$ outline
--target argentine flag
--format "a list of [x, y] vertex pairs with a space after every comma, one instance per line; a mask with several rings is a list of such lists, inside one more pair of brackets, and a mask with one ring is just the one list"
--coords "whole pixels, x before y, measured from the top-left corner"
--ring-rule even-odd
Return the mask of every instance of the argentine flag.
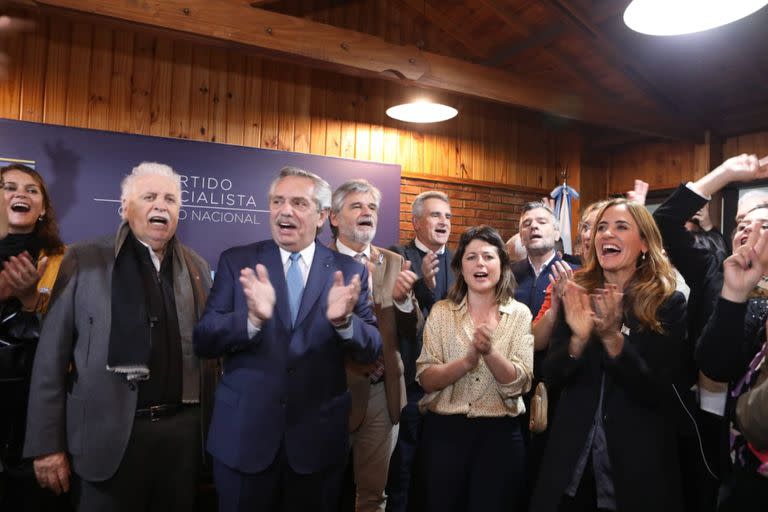
[[568, 254], [573, 254], [572, 250], [571, 227], [571, 202], [572, 198], [579, 199], [579, 194], [564, 181], [563, 184], [555, 188], [549, 195], [555, 200], [555, 216], [558, 220], [563, 247], [564, 252]]

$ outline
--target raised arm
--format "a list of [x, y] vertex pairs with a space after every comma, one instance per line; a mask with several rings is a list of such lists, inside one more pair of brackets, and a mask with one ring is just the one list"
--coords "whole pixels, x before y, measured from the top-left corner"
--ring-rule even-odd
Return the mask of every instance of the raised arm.
[[703, 373], [716, 381], [735, 381], [745, 373], [750, 360], [754, 355], [762, 340], [756, 340], [755, 332], [745, 335], [748, 296], [768, 268], [766, 261], [768, 254], [768, 231], [758, 235], [758, 225], [756, 221], [746, 243], [737, 249], [724, 263], [724, 283], [712, 315], [702, 332], [697, 344], [696, 359]]

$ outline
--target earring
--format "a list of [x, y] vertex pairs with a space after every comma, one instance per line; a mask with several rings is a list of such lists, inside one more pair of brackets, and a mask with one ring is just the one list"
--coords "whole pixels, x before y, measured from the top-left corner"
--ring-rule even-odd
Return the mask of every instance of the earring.
[[646, 253], [644, 252], [643, 252], [641, 257], [641, 261], [645, 261], [646, 257]]
[[43, 222], [44, 218], [44, 215], [40, 215], [37, 220], [39, 222]]

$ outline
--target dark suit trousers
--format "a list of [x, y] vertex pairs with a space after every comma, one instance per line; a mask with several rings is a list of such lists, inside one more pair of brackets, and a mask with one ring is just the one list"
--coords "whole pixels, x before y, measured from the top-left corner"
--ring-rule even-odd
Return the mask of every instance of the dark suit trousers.
[[79, 512], [111, 512], [115, 511], [136, 512], [186, 512], [195, 510], [202, 451], [202, 442], [200, 436], [200, 406], [188, 406], [173, 416], [163, 417], [154, 422], [148, 418], [136, 418], [128, 445], [118, 470], [112, 478], [102, 482], [90, 482], [76, 477], [73, 483], [73, 499]]
[[413, 478], [413, 472], [419, 440], [421, 435], [422, 417], [418, 408], [418, 402], [424, 394], [418, 384], [414, 383], [407, 388], [407, 403], [401, 413], [398, 437], [394, 451], [391, 457], [386, 492], [388, 496], [386, 507], [387, 512], [406, 512], [409, 508], [409, 497], [412, 493], [411, 485]]
[[597, 508], [597, 495], [596, 484], [592, 462], [592, 456], [587, 457], [587, 463], [576, 493], [574, 497], [563, 494], [558, 510], [560, 512], [609, 512], [608, 509]]
[[344, 464], [344, 460], [339, 464], [311, 474], [299, 474], [293, 471], [288, 462], [284, 445], [281, 444], [275, 459], [269, 467], [263, 471], [255, 474], [243, 473], [227, 466], [215, 458], [213, 460], [213, 474], [219, 500], [219, 512], [249, 512], [253, 511], [286, 512], [338, 512], [340, 505], [340, 495]]

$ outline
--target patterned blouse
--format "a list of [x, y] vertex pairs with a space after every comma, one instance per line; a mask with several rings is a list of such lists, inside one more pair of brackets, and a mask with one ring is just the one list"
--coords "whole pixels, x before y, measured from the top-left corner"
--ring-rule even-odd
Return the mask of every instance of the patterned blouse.
[[[426, 394], [419, 404], [422, 414], [427, 410], [443, 415], [460, 414], [470, 417], [487, 417], [518, 416], [526, 410], [521, 396], [531, 388], [533, 366], [533, 336], [531, 332], [531, 314], [528, 307], [510, 298], [506, 303], [499, 305], [500, 320], [492, 335], [492, 347], [514, 364], [517, 370], [517, 379], [508, 383], [498, 383], [481, 356], [477, 366], [454, 383], [441, 390]], [[442, 364], [464, 358], [471, 344], [475, 328], [464, 298], [460, 305], [448, 300], [441, 300], [434, 305], [425, 325], [422, 351], [416, 363], [416, 378], [418, 382], [422, 372], [433, 365]]]

